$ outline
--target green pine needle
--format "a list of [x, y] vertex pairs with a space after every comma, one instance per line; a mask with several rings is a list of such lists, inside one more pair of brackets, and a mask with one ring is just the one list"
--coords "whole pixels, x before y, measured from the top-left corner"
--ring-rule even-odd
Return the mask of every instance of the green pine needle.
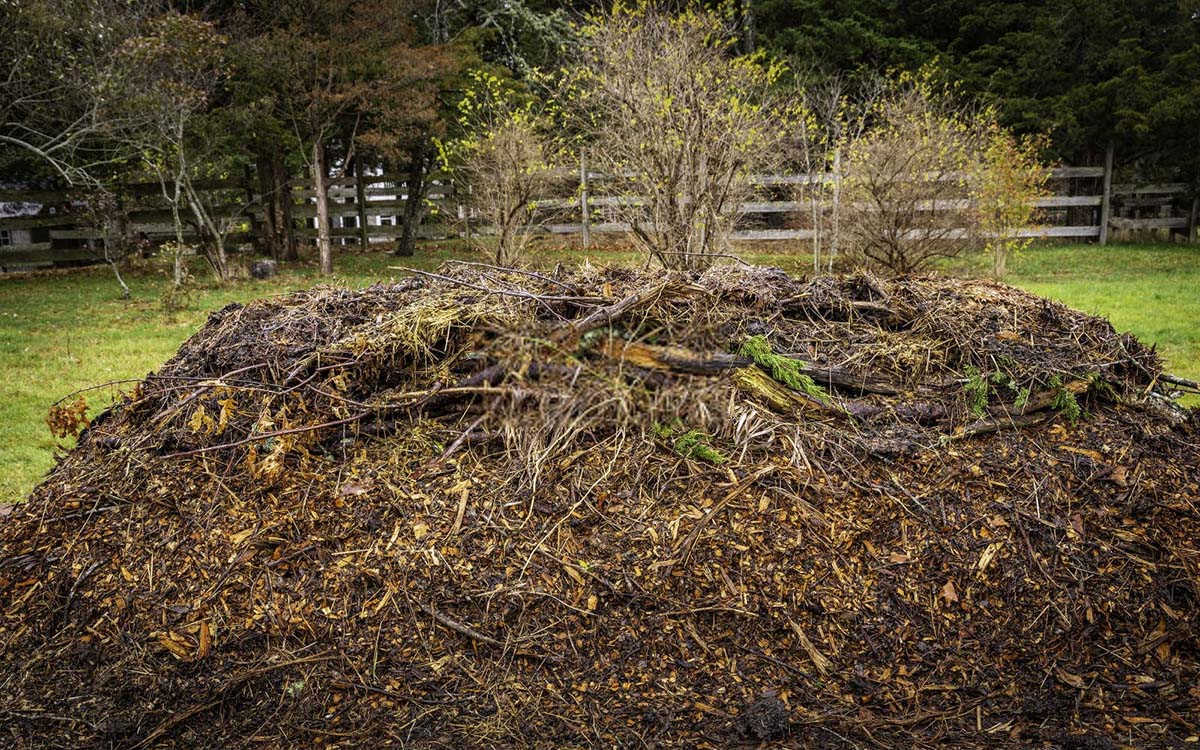
[[764, 336], [756, 335], [748, 338], [742, 345], [739, 352], [741, 356], [747, 357], [768, 372], [774, 380], [794, 390], [804, 393], [823, 404], [829, 405], [829, 394], [812, 379], [801, 371], [808, 363], [780, 355], [774, 353]]

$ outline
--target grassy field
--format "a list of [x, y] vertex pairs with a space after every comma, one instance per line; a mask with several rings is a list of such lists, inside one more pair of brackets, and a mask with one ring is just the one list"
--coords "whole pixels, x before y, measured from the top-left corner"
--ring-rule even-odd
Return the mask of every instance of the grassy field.
[[[331, 280], [319, 280], [311, 266], [289, 268], [271, 282], [240, 281], [218, 286], [201, 283], [187, 309], [168, 315], [159, 300], [167, 284], [165, 275], [150, 269], [130, 274], [132, 300], [120, 300], [110, 273], [105, 268], [20, 279], [0, 279], [0, 505], [21, 499], [52, 464], [56, 444], [43, 421], [50, 403], [73, 391], [106, 382], [141, 378], [168, 358], [183, 340], [201, 326], [208, 312], [229, 303], [301, 289], [323, 281], [359, 287], [405, 274], [388, 268], [399, 263], [429, 269], [450, 257], [467, 257], [469, 253], [448, 244], [427, 244], [412, 259], [400, 259], [380, 254], [357, 254], [338, 257], [338, 274]], [[1110, 319], [1118, 329], [1131, 331], [1144, 341], [1156, 343], [1173, 373], [1200, 380], [1200, 247], [1162, 246], [1063, 246], [1030, 249], [1010, 263], [1010, 283]], [[635, 261], [628, 252], [598, 250], [585, 255], [548, 247], [534, 256], [534, 262], [547, 266], [564, 259], [609, 263]], [[810, 267], [807, 254], [772, 252], [745, 253], [747, 260], [778, 265], [799, 273]], [[986, 274], [987, 260], [979, 257], [958, 259], [943, 266], [942, 272], [966, 275]], [[127, 382], [87, 392], [93, 415]]]

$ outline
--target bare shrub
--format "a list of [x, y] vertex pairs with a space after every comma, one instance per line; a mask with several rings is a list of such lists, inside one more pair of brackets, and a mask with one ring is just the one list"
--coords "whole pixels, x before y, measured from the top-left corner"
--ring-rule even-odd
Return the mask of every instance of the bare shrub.
[[955, 255], [972, 240], [964, 229], [970, 225], [969, 182], [980, 152], [980, 135], [969, 110], [956, 106], [925, 78], [909, 78], [902, 79], [874, 103], [871, 114], [872, 126], [856, 141], [847, 145], [844, 186], [845, 235], [850, 249], [862, 262], [898, 273], [912, 273], [936, 258]]
[[834, 179], [842, 184], [843, 234], [857, 261], [901, 274], [920, 270], [939, 257], [951, 257], [968, 248], [985, 248], [994, 255], [994, 274], [1002, 277], [1008, 253], [1029, 243], [1019, 230], [1034, 221], [1037, 198], [1044, 194], [1049, 172], [1037, 159], [1042, 140], [1017, 138], [997, 123], [995, 110], [962, 103], [951, 91], [933, 83], [931, 70], [915, 76], [902, 76], [875, 98], [866, 115], [870, 125], [856, 138], [845, 140], [844, 168]]
[[[522, 102], [498, 77], [485, 72], [476, 72], [470, 75], [472, 83], [459, 106], [460, 137], [439, 144], [443, 164], [468, 190], [460, 190], [460, 198], [467, 212], [466, 221], [481, 218], [497, 236], [493, 252], [497, 264], [509, 264], [518, 260], [541, 225], [538, 200], [552, 192], [559, 155], [545, 134], [544, 119], [531, 101]], [[478, 246], [484, 245], [477, 235], [470, 234]]]
[[837, 76], [813, 81], [802, 75], [796, 93], [796, 116], [793, 122], [793, 136], [790, 160], [803, 173], [814, 177], [795, 186], [795, 197], [810, 224], [814, 272], [831, 271], [844, 244], [843, 187], [846, 178], [847, 150], [863, 136], [876, 103], [884, 90], [885, 82], [881, 77], [868, 76], [853, 82]]
[[609, 15], [591, 18], [583, 28], [578, 60], [567, 76], [562, 97], [583, 137], [590, 144], [593, 163], [609, 175], [616, 204], [610, 211], [614, 219], [629, 223], [632, 242], [668, 268], [697, 269], [710, 265], [714, 254], [725, 252], [743, 201], [749, 194], [751, 169], [771, 167], [788, 128], [780, 119], [784, 109], [770, 87], [782, 69], [759, 56], [735, 56], [733, 28], [717, 14], [694, 9], [673, 16], [641, 5], [632, 8], [618, 5]]

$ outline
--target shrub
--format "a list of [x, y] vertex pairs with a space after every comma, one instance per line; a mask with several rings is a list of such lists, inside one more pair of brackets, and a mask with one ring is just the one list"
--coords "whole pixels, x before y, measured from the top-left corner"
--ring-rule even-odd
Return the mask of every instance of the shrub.
[[993, 275], [999, 280], [1005, 276], [1008, 256], [1029, 246], [1033, 238], [1019, 235], [1019, 230], [1033, 223], [1037, 210], [1035, 200], [1047, 194], [1046, 185], [1051, 171], [1039, 162], [1038, 154], [1045, 147], [1045, 139], [1038, 137], [1019, 138], [996, 124], [992, 113], [988, 110], [984, 115], [982, 149], [970, 187], [976, 224], [982, 237], [984, 246], [993, 256]]
[[439, 144], [443, 166], [470, 189], [458, 193], [467, 213], [464, 218], [469, 223], [475, 216], [483, 219], [497, 236], [494, 256], [497, 263], [508, 264], [517, 261], [539, 227], [537, 199], [547, 194], [553, 185], [558, 154], [545, 134], [545, 119], [532, 102], [521, 97], [514, 87], [495, 75], [482, 71], [476, 71], [468, 75], [470, 85], [459, 103], [457, 123], [460, 137]]
[[983, 247], [993, 252], [995, 274], [1003, 276], [1007, 255], [1029, 242], [1017, 232], [1033, 220], [1036, 199], [1044, 194], [1049, 171], [1037, 161], [1042, 139], [1015, 137], [997, 123], [995, 110], [962, 103], [950, 88], [934, 84], [932, 70], [900, 77], [873, 101], [868, 117], [870, 123], [861, 136], [847, 144], [842, 205], [845, 213], [844, 236], [860, 262], [897, 273], [910, 273], [926, 267], [934, 258], [952, 256], [969, 247]]
[[749, 188], [750, 170], [773, 164], [787, 130], [784, 106], [770, 90], [783, 68], [758, 55], [735, 56], [732, 26], [716, 13], [691, 8], [675, 16], [640, 5], [631, 7], [618, 4], [610, 14], [591, 18], [581, 30], [579, 58], [563, 82], [563, 105], [584, 140], [592, 145], [592, 161], [612, 178], [613, 193], [620, 198], [613, 217], [629, 224], [632, 242], [668, 268], [699, 269], [710, 265], [714, 255], [725, 251]]
[[872, 105], [871, 127], [847, 149], [844, 189], [845, 235], [851, 251], [865, 264], [900, 273], [915, 272], [937, 257], [954, 255], [963, 247], [968, 211], [967, 190], [971, 166], [979, 151], [977, 130], [972, 127], [970, 112], [958, 108], [926, 77], [903, 77]]

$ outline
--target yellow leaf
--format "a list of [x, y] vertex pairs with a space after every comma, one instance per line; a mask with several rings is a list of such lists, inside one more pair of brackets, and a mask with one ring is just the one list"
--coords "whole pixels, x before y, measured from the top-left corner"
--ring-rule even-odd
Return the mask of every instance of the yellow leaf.
[[429, 526], [421, 521], [412, 525], [412, 531], [415, 539], [419, 541], [425, 536], [426, 536], [429, 530]]
[[193, 433], [197, 433], [203, 431], [208, 419], [208, 417], [202, 405], [198, 405], [187, 424], [189, 428]]

